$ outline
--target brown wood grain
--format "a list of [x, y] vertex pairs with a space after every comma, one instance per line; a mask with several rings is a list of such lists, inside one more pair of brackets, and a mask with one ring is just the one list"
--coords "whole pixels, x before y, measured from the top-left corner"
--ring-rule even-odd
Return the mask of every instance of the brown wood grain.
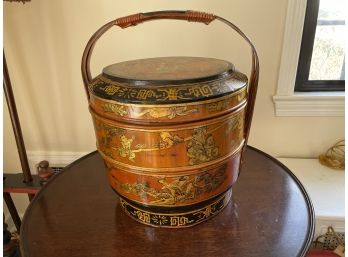
[[175, 229], [153, 228], [134, 221], [121, 210], [118, 198], [109, 186], [101, 157], [95, 152], [88, 155], [72, 164], [46, 184], [31, 203], [25, 215], [21, 230], [21, 249], [24, 256], [30, 257], [43, 256], [47, 257], [60, 256], [80, 257], [91, 256], [174, 256], [201, 256], [284, 257], [305, 256], [313, 236], [313, 209], [307, 193], [288, 169], [267, 155], [255, 149], [247, 147], [245, 165], [237, 182], [233, 188], [232, 200], [225, 210], [214, 218], [191, 228]]
[[13, 173], [4, 173], [3, 176], [3, 192], [12, 193], [20, 193], [35, 194], [41, 189], [42, 185], [41, 183], [40, 185], [40, 179], [38, 175], [32, 175], [32, 181], [25, 183], [25, 181], [23, 181], [23, 174], [21, 173], [11, 174]]

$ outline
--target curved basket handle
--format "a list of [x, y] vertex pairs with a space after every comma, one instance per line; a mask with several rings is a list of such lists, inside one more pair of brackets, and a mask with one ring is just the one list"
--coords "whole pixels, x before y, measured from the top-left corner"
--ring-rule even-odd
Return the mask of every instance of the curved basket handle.
[[92, 79], [90, 71], [90, 58], [95, 44], [100, 37], [108, 30], [113, 26], [116, 25], [122, 28], [126, 28], [131, 26], [135, 26], [142, 22], [154, 20], [159, 19], [168, 19], [185, 20], [193, 22], [201, 22], [207, 24], [207, 25], [217, 17], [213, 15], [201, 12], [193, 11], [159, 11], [157, 12], [139, 13], [119, 18], [106, 24], [94, 33], [88, 42], [85, 48], [82, 59], [81, 68], [83, 80], [85, 87], [86, 92], [88, 97], [88, 85]]
[[[142, 22], [160, 19], [166, 19], [185, 20], [191, 22], [199, 22], [207, 24], [207, 25], [214, 20], [219, 20], [234, 30], [250, 45], [252, 53], [252, 65], [248, 88], [248, 101], [246, 109], [245, 126], [244, 135], [245, 133], [245, 142], [243, 148], [246, 146], [248, 139], [254, 107], [257, 90], [259, 73], [259, 62], [256, 50], [249, 38], [236, 26], [234, 24], [223, 18], [212, 14], [194, 11], [156, 11], [158, 12], [139, 13], [116, 19], [104, 25], [92, 35], [85, 48], [82, 59], [81, 67], [82, 75], [86, 93], [89, 101], [88, 84], [91, 82], [92, 78], [90, 71], [90, 59], [95, 44], [102, 35], [113, 26], [116, 25], [122, 28], [126, 28], [130, 26], [135, 26]], [[243, 156], [244, 148], [242, 154]]]

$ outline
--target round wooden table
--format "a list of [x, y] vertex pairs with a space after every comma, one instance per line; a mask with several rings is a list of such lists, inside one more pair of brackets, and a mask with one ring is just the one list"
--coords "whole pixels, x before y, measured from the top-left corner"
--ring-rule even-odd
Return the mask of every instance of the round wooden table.
[[212, 219], [190, 228], [176, 229], [154, 228], [139, 223], [130, 218], [122, 211], [118, 197], [108, 184], [102, 159], [97, 152], [89, 154], [71, 164], [44, 186], [31, 203], [24, 217], [21, 229], [21, 254], [26, 257], [43, 256], [48, 257], [59, 256], [80, 257], [93, 256], [97, 257], [124, 256], [137, 257], [174, 256], [204, 256], [273, 257], [284, 257], [305, 256], [312, 240], [314, 228], [314, 211], [308, 195], [296, 177], [284, 166], [273, 158], [254, 148], [247, 147], [245, 165], [233, 189], [232, 200], [222, 212]]

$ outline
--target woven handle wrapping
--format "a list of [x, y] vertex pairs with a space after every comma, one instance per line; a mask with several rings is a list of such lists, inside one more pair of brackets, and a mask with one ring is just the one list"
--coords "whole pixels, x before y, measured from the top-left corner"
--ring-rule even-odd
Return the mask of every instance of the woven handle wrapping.
[[85, 48], [82, 59], [81, 68], [84, 86], [88, 98], [89, 100], [88, 84], [91, 82], [92, 78], [90, 71], [90, 58], [95, 44], [100, 37], [108, 30], [115, 25], [116, 25], [122, 28], [126, 28], [130, 26], [135, 26], [143, 22], [161, 19], [166, 19], [185, 20], [191, 22], [200, 22], [208, 25], [211, 22], [215, 20], [219, 20], [234, 30], [250, 45], [252, 54], [252, 65], [248, 88], [248, 100], [246, 109], [245, 126], [245, 140], [244, 149], [247, 144], [253, 113], [257, 90], [259, 73], [259, 62], [256, 50], [249, 38], [236, 26], [234, 24], [223, 18], [212, 14], [194, 11], [156, 11], [158, 12], [139, 13], [116, 19], [104, 25], [92, 35]]

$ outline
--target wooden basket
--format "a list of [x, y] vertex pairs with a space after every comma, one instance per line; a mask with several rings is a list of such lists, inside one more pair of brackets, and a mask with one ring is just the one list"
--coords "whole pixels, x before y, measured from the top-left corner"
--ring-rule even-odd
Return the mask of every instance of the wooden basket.
[[[85, 49], [82, 60], [82, 74], [96, 133], [97, 147], [105, 162], [110, 185], [121, 198], [121, 204], [127, 214], [138, 221], [149, 225], [163, 227], [188, 227], [199, 223], [215, 215], [227, 205], [231, 196], [231, 187], [237, 179], [249, 133], [257, 88], [259, 67], [256, 51], [249, 39], [233, 24], [219, 16], [193, 11], [161, 11], [132, 15], [109, 22], [100, 28], [90, 39]], [[230, 62], [211, 58], [191, 57], [163, 57], [129, 61], [110, 65], [104, 68], [102, 74], [92, 79], [89, 66], [90, 58], [94, 45], [101, 36], [114, 25], [124, 28], [155, 19], [172, 19], [192, 21], [208, 24], [214, 20], [219, 20], [235, 30], [250, 44], [252, 52], [252, 68], [249, 84], [246, 76], [236, 70]]]

